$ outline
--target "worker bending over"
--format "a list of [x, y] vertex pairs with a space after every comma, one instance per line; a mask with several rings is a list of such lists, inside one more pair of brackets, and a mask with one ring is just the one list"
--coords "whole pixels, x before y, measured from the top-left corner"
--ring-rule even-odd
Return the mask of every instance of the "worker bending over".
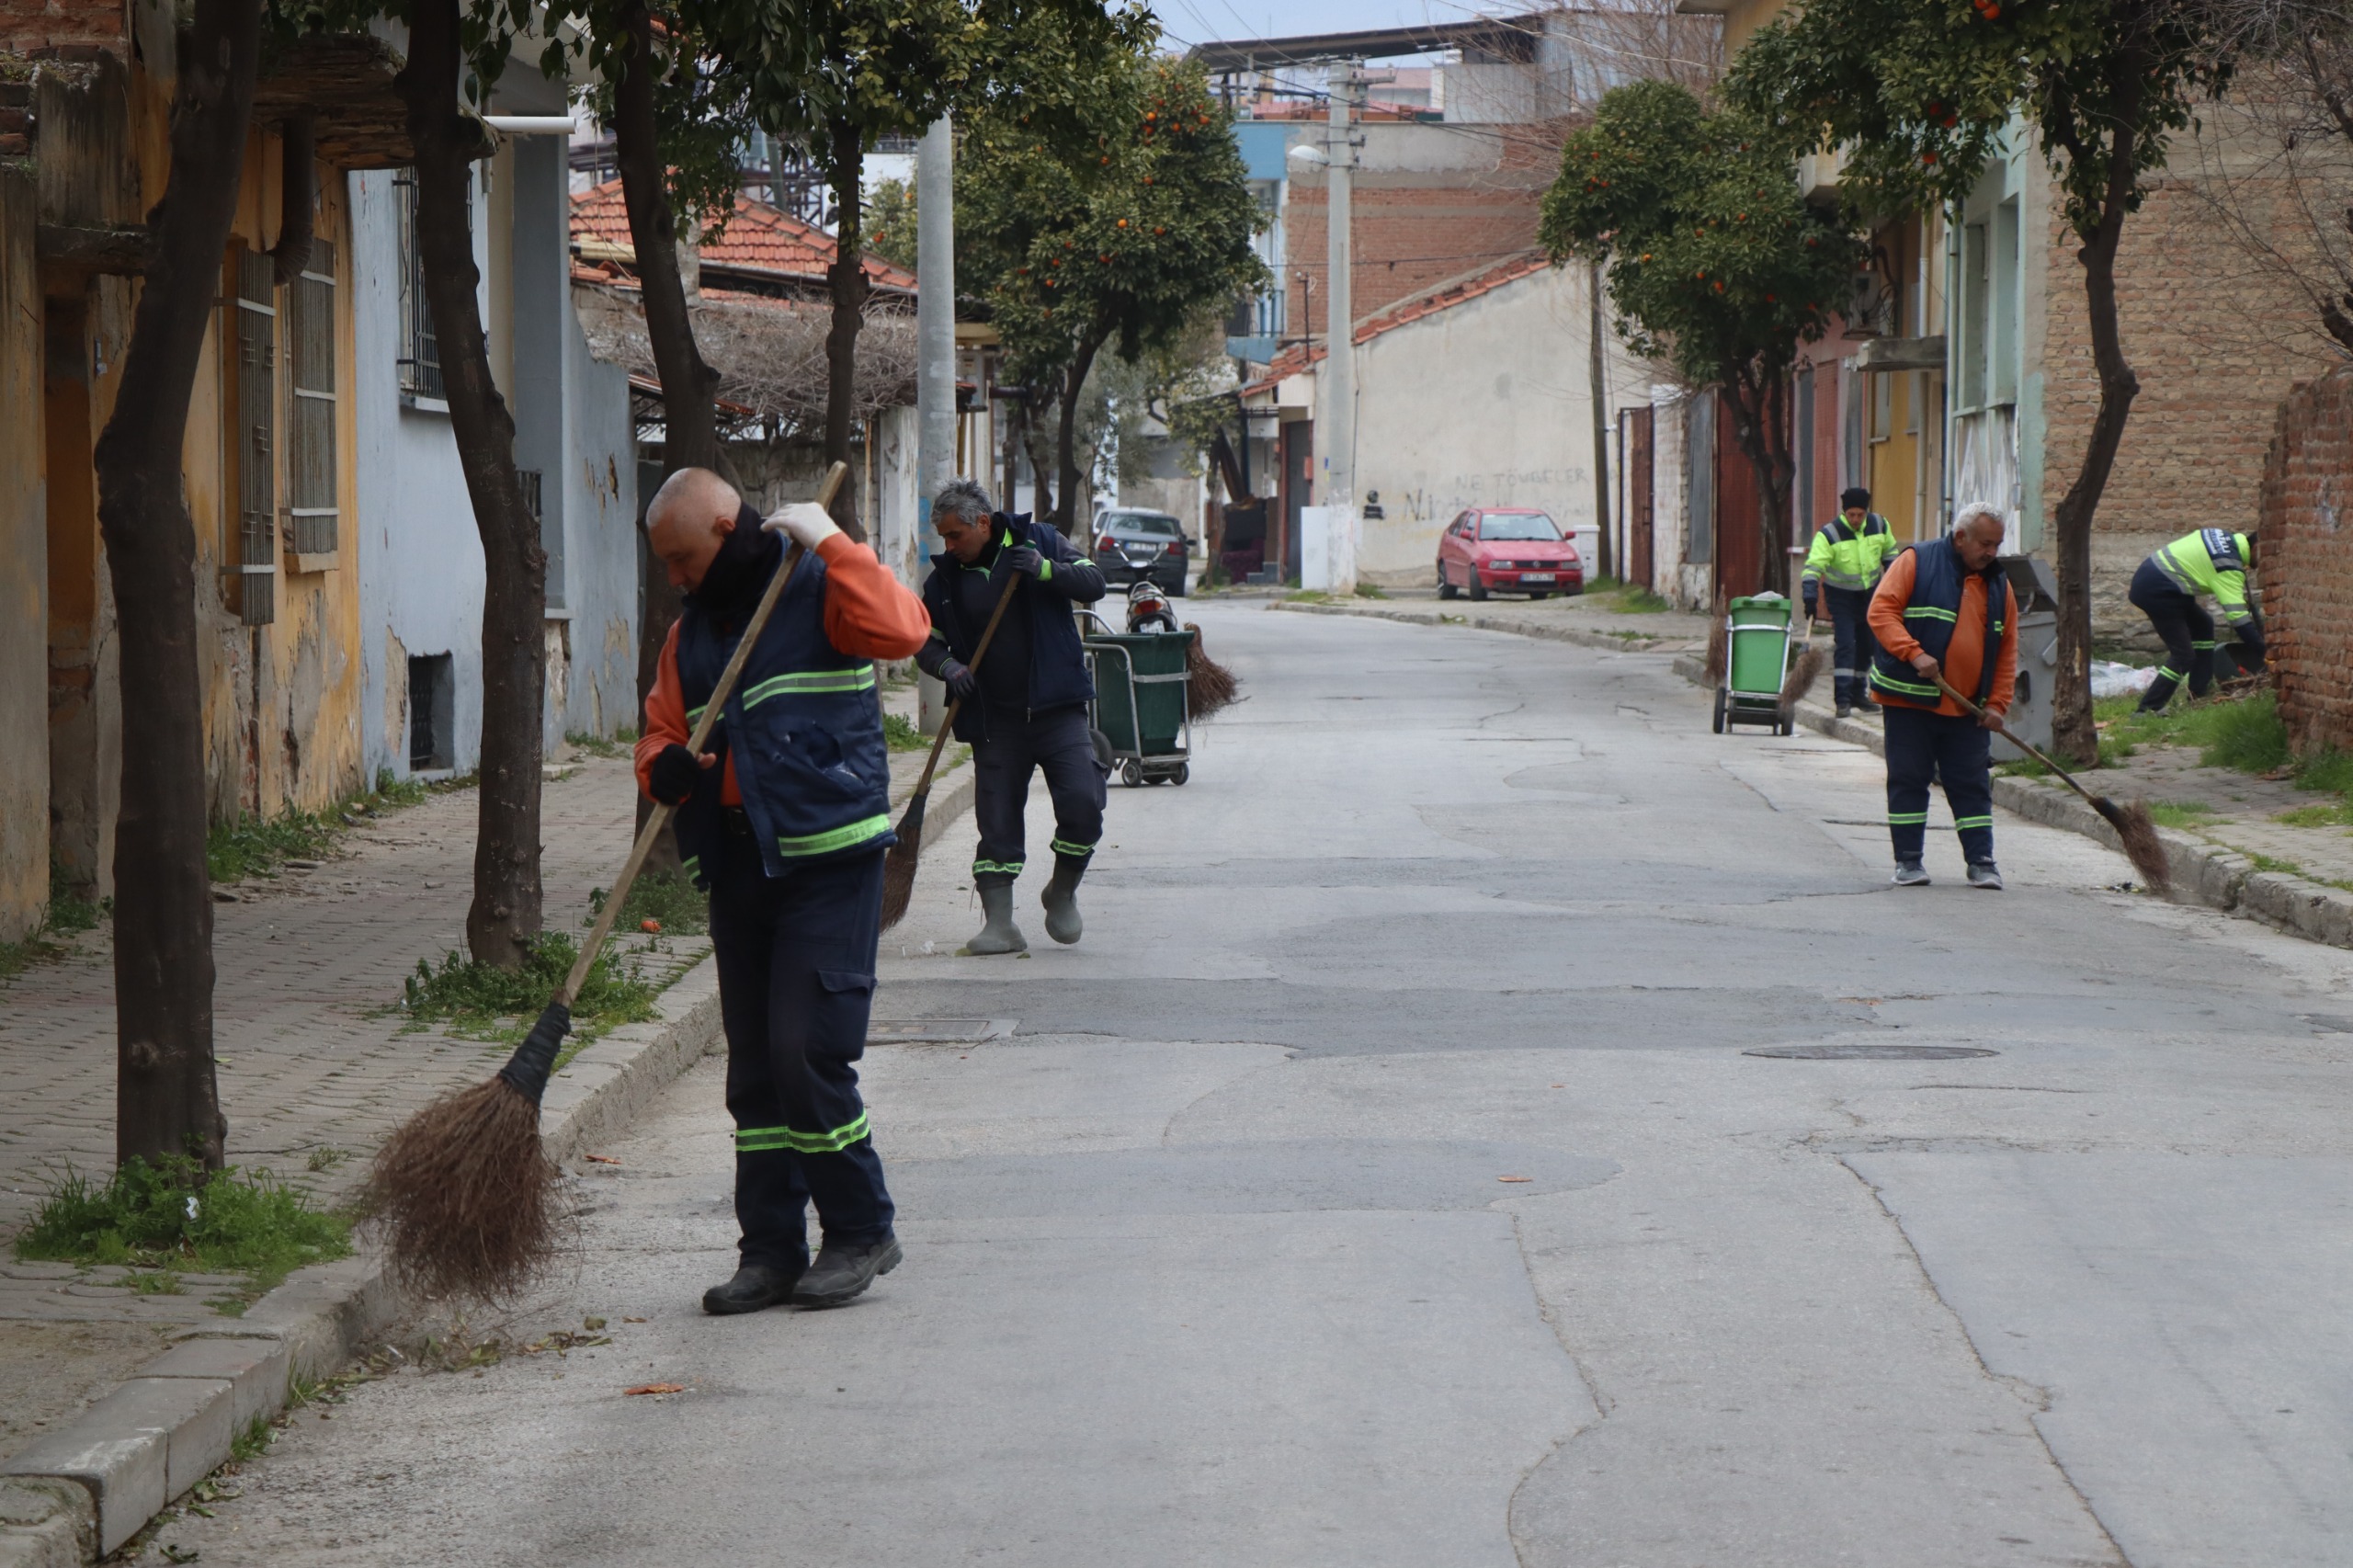
[[[1869, 679], [1884, 708], [1888, 810], [1898, 885], [1927, 885], [1923, 856], [1930, 781], [1939, 775], [1973, 887], [1999, 892], [2003, 884], [1994, 858], [1989, 732], [1998, 726], [2013, 698], [2017, 648], [2017, 606], [2006, 578], [1995, 562], [2006, 528], [2000, 514], [1989, 505], [1964, 506], [1949, 537], [1905, 548], [1890, 564], [1870, 605], [1870, 625], [1877, 644]], [[1939, 679], [1972, 699], [1984, 716], [1974, 720], [1938, 685]]]
[[[1027, 943], [1013, 916], [1013, 886], [1025, 866], [1025, 815], [1031, 772], [1043, 771], [1055, 814], [1054, 871], [1041, 896], [1047, 933], [1060, 943], [1075, 943], [1084, 931], [1075, 894], [1102, 834], [1107, 777], [1092, 744], [1087, 705], [1095, 695], [1072, 607], [1098, 601], [1107, 590], [1103, 574], [1051, 526], [994, 511], [987, 491], [968, 478], [945, 484], [933, 502], [932, 519], [945, 548], [922, 590], [932, 630], [917, 661], [960, 700], [953, 734], [974, 746], [975, 814], [980, 838], [972, 872], [985, 923], [965, 949], [975, 956], [1026, 951]], [[971, 667], [997, 602], [1009, 586], [1013, 598], [976, 670]]]
[[1829, 619], [1833, 626], [1835, 700], [1837, 716], [1847, 717], [1857, 704], [1871, 705], [1866, 684], [1868, 653], [1872, 645], [1867, 623], [1871, 596], [1898, 546], [1887, 519], [1870, 511], [1870, 492], [1857, 486], [1841, 494], [1841, 515], [1816, 529], [1801, 573], [1802, 597], [1808, 620]]
[[[808, 1308], [844, 1304], [902, 1260], [890, 1199], [857, 1083], [876, 969], [885, 849], [894, 841], [889, 816], [890, 767], [871, 661], [913, 655], [928, 631], [921, 605], [865, 547], [846, 538], [819, 506], [790, 505], [765, 522], [717, 473], [691, 467], [671, 474], [648, 506], [648, 539], [685, 602], [663, 650], [635, 755], [640, 784], [654, 800], [677, 807], [676, 832], [686, 870], [710, 891], [710, 920], [729, 1057], [726, 1100], [736, 1128], [735, 1204], [741, 1233], [739, 1270], [702, 1298], [712, 1314], [750, 1312], [787, 1300]], [[780, 532], [803, 550], [699, 756], [685, 745], [784, 552]], [[813, 1199], [823, 1231], [823, 1248], [811, 1265], [804, 1219]]]
[[2204, 695], [2217, 673], [2218, 653], [2214, 620], [2197, 600], [2201, 594], [2213, 597], [2235, 633], [2259, 662], [2264, 656], [2263, 628], [2247, 595], [2246, 574], [2256, 567], [2256, 546], [2249, 535], [2211, 528], [2182, 537], [2147, 556], [2138, 568], [2130, 586], [2129, 601], [2147, 615], [2167, 652], [2139, 706], [2141, 711], [2163, 710], [2186, 676], [2193, 697]]

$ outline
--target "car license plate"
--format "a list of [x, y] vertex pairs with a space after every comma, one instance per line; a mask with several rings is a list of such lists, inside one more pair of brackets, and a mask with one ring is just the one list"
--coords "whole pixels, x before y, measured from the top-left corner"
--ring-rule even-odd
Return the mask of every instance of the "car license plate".
[[1521, 574], [1522, 582], [1553, 582], [1556, 574], [1549, 572], [1538, 573], [1531, 572]]

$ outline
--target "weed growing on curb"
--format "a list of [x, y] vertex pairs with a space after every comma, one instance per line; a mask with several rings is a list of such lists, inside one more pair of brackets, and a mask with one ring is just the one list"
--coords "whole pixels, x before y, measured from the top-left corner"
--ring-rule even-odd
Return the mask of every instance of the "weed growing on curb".
[[2217, 815], [2215, 808], [2202, 801], [2150, 801], [2149, 806], [2152, 820], [2158, 825], [2177, 828], [2195, 828]]
[[[577, 958], [577, 947], [567, 935], [545, 931], [534, 942], [522, 967], [512, 972], [473, 960], [452, 949], [437, 968], [421, 959], [396, 1007], [413, 1031], [441, 1023], [459, 1037], [516, 1042], [546, 1006]], [[653, 1018], [657, 987], [623, 970], [609, 949], [598, 956], [572, 1006], [574, 1050], [607, 1028]]]
[[297, 1267], [346, 1256], [351, 1252], [348, 1220], [316, 1207], [310, 1196], [267, 1171], [244, 1172], [233, 1167], [209, 1175], [186, 1156], [168, 1156], [153, 1165], [133, 1157], [100, 1185], [70, 1168], [55, 1182], [13, 1244], [17, 1259], [134, 1267], [156, 1271], [135, 1278], [131, 1288], [144, 1294], [180, 1294], [179, 1272], [242, 1274], [252, 1295], [267, 1290]]
[[926, 751], [932, 744], [932, 739], [921, 733], [913, 722], [901, 714], [886, 713], [883, 719], [883, 726], [889, 749], [894, 752]]

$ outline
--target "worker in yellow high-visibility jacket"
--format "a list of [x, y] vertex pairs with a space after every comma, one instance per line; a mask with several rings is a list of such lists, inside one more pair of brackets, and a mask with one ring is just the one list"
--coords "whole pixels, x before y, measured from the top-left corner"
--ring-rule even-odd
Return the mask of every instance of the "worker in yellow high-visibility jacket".
[[2235, 634], [2259, 662], [2265, 647], [2261, 619], [2250, 600], [2245, 576], [2256, 565], [2255, 542], [2247, 534], [2210, 528], [2177, 539], [2143, 559], [2128, 591], [2130, 601], [2147, 615], [2167, 652], [2140, 705], [2141, 711], [2162, 710], [2186, 677], [2193, 697], [2204, 695], [2214, 677], [2218, 649], [2214, 619], [2198, 601], [2200, 595], [2213, 598]]
[[1899, 546], [1886, 518], [1870, 511], [1870, 493], [1856, 486], [1841, 494], [1841, 514], [1817, 529], [1802, 569], [1800, 591], [1809, 619], [1830, 619], [1834, 631], [1834, 689], [1837, 716], [1847, 717], [1856, 704], [1873, 705], [1866, 685], [1867, 665], [1872, 646], [1867, 618], [1873, 591]]

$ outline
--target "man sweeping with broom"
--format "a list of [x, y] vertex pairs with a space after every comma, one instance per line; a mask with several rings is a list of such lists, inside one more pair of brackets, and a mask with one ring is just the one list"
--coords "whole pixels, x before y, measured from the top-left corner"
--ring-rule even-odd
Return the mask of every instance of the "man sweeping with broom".
[[[933, 521], [945, 548], [925, 585], [923, 598], [934, 629], [917, 661], [959, 699], [953, 733], [974, 747], [976, 821], [981, 837], [972, 870], [985, 924], [964, 949], [976, 957], [1023, 952], [1028, 943], [1014, 919], [1013, 887], [1025, 864], [1025, 813], [1031, 774], [1042, 770], [1053, 803], [1055, 869], [1042, 895], [1047, 933], [1059, 943], [1075, 943], [1084, 932], [1075, 895], [1101, 835], [1108, 790], [1090, 736], [1086, 705], [1095, 694], [1072, 607], [1101, 599], [1108, 587], [1102, 573], [1051, 526], [994, 511], [986, 490], [967, 478], [945, 484], [933, 501]], [[996, 629], [984, 656], [979, 644], [994, 619]], [[999, 601], [1010, 594], [1007, 614], [995, 616]]]
[[[786, 1301], [811, 1308], [843, 1305], [901, 1261], [890, 1199], [852, 1065], [862, 1055], [874, 979], [885, 851], [891, 844], [889, 761], [871, 661], [912, 656], [929, 632], [923, 607], [864, 546], [847, 540], [818, 504], [790, 505], [764, 522], [717, 473], [685, 468], [666, 480], [647, 509], [648, 538], [685, 602], [662, 654], [635, 755], [640, 784], [654, 801], [676, 806], [676, 831], [685, 869], [710, 892], [710, 926], [729, 1057], [727, 1103], [736, 1126], [736, 1210], [742, 1233], [739, 1271], [702, 1298], [712, 1314], [752, 1312]], [[765, 590], [779, 570], [790, 574], [699, 756], [685, 744]], [[813, 1199], [823, 1229], [823, 1248], [811, 1264], [804, 1215]]]

